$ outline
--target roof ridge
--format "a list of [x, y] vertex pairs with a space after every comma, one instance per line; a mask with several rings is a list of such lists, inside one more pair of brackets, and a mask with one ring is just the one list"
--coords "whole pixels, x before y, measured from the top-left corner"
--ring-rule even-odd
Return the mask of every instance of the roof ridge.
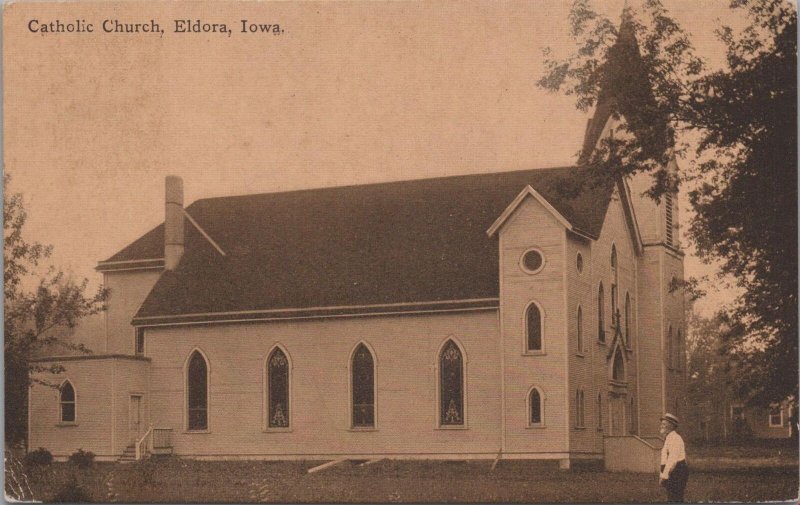
[[228, 199], [245, 198], [271, 195], [288, 194], [294, 194], [306, 192], [330, 190], [337, 190], [349, 188], [387, 186], [398, 184], [417, 182], [426, 182], [495, 175], [496, 176], [518, 174], [525, 172], [531, 172], [579, 169], [581, 167], [577, 165], [555, 166], [527, 169], [512, 170], [493, 172], [481, 172], [410, 179], [405, 179], [389, 181], [373, 182], [361, 184], [351, 184], [317, 187], [301, 188], [279, 191], [268, 191], [256, 193], [252, 193], [206, 197], [195, 200], [187, 206], [187, 209], [200, 202]]

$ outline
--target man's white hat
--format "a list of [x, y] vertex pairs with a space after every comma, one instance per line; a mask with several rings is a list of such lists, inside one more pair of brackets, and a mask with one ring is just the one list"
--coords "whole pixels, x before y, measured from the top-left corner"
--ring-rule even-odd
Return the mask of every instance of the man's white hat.
[[666, 420], [672, 424], [676, 427], [679, 425], [679, 421], [678, 417], [670, 413], [665, 413], [661, 418], [661, 420]]

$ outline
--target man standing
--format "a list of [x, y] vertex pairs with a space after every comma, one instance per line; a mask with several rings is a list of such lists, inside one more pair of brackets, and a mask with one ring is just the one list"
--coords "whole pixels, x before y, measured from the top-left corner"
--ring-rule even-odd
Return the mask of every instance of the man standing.
[[682, 437], [675, 431], [680, 421], [675, 415], [667, 413], [661, 419], [660, 434], [665, 437], [661, 453], [660, 484], [666, 488], [669, 502], [683, 503], [684, 499], [684, 493], [688, 479], [689, 471], [686, 461], [685, 446]]

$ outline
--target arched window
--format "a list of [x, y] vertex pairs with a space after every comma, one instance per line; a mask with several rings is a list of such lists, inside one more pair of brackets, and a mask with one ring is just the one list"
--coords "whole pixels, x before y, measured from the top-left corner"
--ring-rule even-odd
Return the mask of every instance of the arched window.
[[361, 343], [357, 347], [352, 356], [352, 427], [375, 427], [375, 407], [374, 360], [370, 351], [365, 344]]
[[526, 343], [528, 351], [542, 351], [542, 317], [540, 309], [535, 303], [531, 303], [528, 307], [526, 313], [526, 332], [527, 336]]
[[585, 425], [585, 406], [584, 391], [579, 387], [576, 392], [576, 418], [575, 423], [576, 427], [583, 428]]
[[603, 410], [602, 397], [602, 393], [599, 393], [597, 397], [597, 422], [598, 430], [603, 430]]
[[611, 264], [613, 276], [613, 281], [615, 285], [617, 283], [618, 275], [618, 270], [617, 253], [616, 248], [614, 244], [612, 244], [611, 255]]
[[187, 369], [187, 394], [188, 416], [188, 430], [208, 430], [208, 367], [205, 359], [199, 351], [195, 350], [190, 357]]
[[615, 245], [612, 245], [611, 258], [611, 263], [613, 279], [611, 286], [611, 307], [612, 325], [617, 325], [618, 323], [617, 316], [618, 308], [618, 268], [617, 253]]
[[613, 380], [622, 382], [625, 381], [624, 358], [623, 359], [621, 348], [617, 347], [614, 357], [613, 363], [612, 376]]
[[602, 282], [601, 282], [598, 289], [598, 340], [601, 342], [605, 342], [605, 334], [604, 311], [604, 291]]
[[534, 387], [529, 394], [529, 425], [533, 426], [542, 425], [544, 424], [544, 414], [543, 396], [539, 389]]
[[440, 424], [444, 426], [452, 425], [456, 426], [464, 424], [463, 357], [459, 348], [452, 340], [448, 340], [442, 349], [439, 359], [440, 377]]
[[582, 317], [582, 308], [578, 305], [577, 314], [576, 324], [577, 334], [577, 348], [578, 352], [582, 352], [584, 348], [583, 342]]
[[631, 306], [630, 295], [626, 291], [625, 302], [625, 340], [626, 346], [630, 348], [631, 344], [630, 326], [631, 322]]
[[289, 428], [289, 362], [286, 355], [280, 348], [276, 347], [269, 356], [267, 363], [267, 382], [268, 428]]
[[76, 410], [75, 391], [73, 386], [69, 380], [67, 380], [61, 385], [59, 394], [60, 406], [60, 422], [65, 423], [74, 423], [76, 419]]
[[674, 343], [673, 342], [673, 329], [671, 324], [668, 329], [667, 336], [667, 365], [669, 369], [673, 368]]

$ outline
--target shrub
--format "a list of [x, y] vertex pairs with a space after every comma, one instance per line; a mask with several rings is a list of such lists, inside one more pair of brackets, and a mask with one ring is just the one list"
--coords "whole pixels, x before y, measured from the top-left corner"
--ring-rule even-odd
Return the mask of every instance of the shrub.
[[93, 463], [95, 456], [95, 454], [89, 451], [84, 451], [81, 449], [79, 449], [69, 457], [69, 462], [76, 465], [78, 468], [85, 469], [90, 467]]
[[73, 480], [68, 483], [55, 495], [53, 497], [51, 501], [61, 503], [78, 503], [91, 501], [91, 497], [87, 489], [86, 489]]
[[41, 447], [30, 452], [25, 456], [24, 460], [26, 465], [31, 466], [35, 465], [38, 466], [44, 466], [49, 465], [53, 462], [53, 457], [51, 453], [46, 449]]

